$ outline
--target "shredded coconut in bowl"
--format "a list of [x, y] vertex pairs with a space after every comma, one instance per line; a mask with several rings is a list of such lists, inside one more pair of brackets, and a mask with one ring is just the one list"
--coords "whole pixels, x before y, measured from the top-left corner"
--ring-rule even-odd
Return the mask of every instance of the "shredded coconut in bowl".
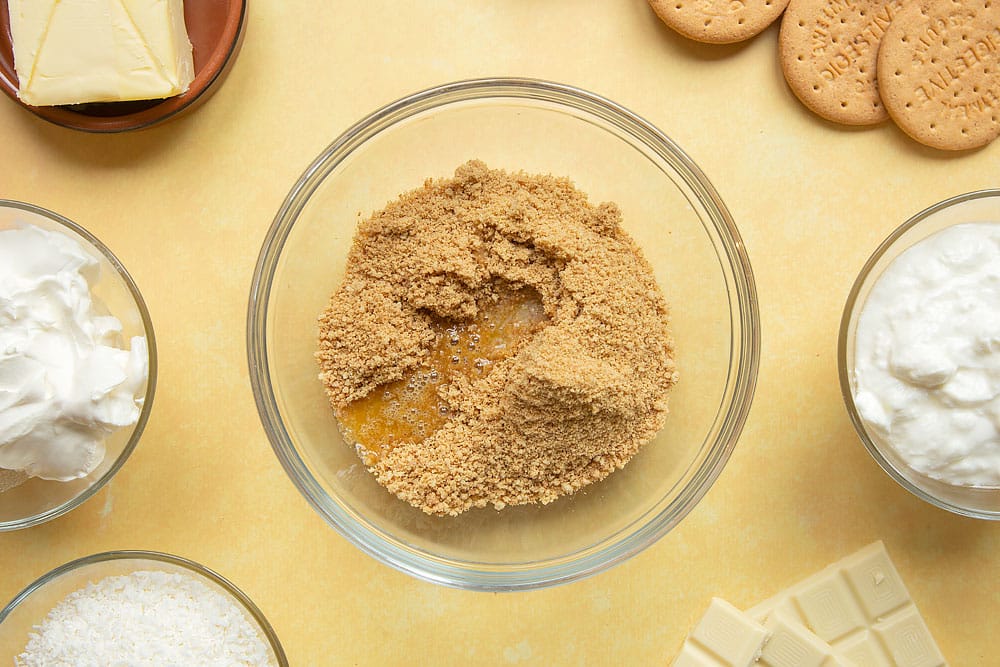
[[16, 667], [104, 667], [108, 666], [205, 667], [272, 667], [276, 664], [266, 641], [239, 604], [190, 575], [157, 571], [138, 571], [124, 576], [112, 576], [90, 584], [64, 598], [31, 633], [25, 649], [15, 660]]

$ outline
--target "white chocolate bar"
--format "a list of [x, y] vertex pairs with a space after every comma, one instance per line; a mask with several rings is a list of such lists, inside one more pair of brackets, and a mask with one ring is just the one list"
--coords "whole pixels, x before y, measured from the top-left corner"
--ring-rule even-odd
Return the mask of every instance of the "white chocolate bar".
[[856, 667], [854, 663], [837, 656], [829, 645], [800, 624], [779, 614], [772, 614], [764, 627], [757, 623], [725, 601], [716, 598], [702, 619], [685, 642], [679, 655], [673, 663], [673, 667], [711, 667], [737, 665], [752, 665], [756, 667]]
[[803, 626], [832, 648], [835, 657], [859, 667], [948, 667], [946, 663], [881, 542], [876, 542], [830, 566], [747, 611], [746, 615], [760, 623], [775, 617], [780, 622], [794, 622]]
[[763, 626], [755, 622], [723, 599], [713, 598], [708, 609], [685, 641], [679, 654], [672, 664], [673, 667], [751, 667], [760, 655], [761, 649], [770, 634]]
[[795, 620], [787, 618], [784, 614], [777, 612], [769, 616], [764, 626], [771, 632], [771, 637], [764, 646], [758, 664], [767, 667], [856, 667], [855, 663], [836, 654], [832, 647]]

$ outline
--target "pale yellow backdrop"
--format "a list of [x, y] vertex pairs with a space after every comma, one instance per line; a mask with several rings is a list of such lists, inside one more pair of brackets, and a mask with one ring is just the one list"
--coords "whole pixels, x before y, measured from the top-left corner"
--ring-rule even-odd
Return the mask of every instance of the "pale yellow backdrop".
[[[272, 621], [293, 665], [514, 664], [659, 665], [669, 661], [713, 594], [744, 608], [874, 539], [883, 539], [951, 665], [996, 665], [1000, 651], [1000, 526], [947, 514], [912, 497], [882, 473], [855, 437], [840, 397], [834, 352], [843, 302], [858, 269], [876, 245], [902, 220], [942, 198], [1000, 184], [1000, 144], [961, 157], [915, 145], [890, 124], [857, 132], [820, 121], [799, 105], [784, 84], [777, 62], [776, 26], [743, 46], [696, 46], [662, 27], [643, 0], [431, 0], [427, 2], [251, 0], [245, 46], [230, 77], [214, 98], [193, 114], [152, 131], [115, 136], [93, 136], [56, 128], [0, 98], [0, 197], [30, 201], [77, 220], [106, 242], [129, 268], [149, 303], [159, 343], [160, 375], [152, 418], [141, 444], [113, 483], [73, 513], [40, 527], [0, 535], [0, 605], [40, 574], [72, 558], [114, 548], [157, 549], [188, 557], [219, 571], [245, 590]], [[271, 219], [300, 172], [339, 133], [370, 111], [405, 94], [450, 80], [489, 75], [531, 76], [573, 84], [609, 97], [657, 124], [689, 153], [717, 187], [744, 236], [755, 272], [762, 316], [762, 361], [756, 400], [740, 444], [714, 487], [680, 527], [635, 559], [581, 583], [525, 594], [480, 594], [440, 588], [397, 573], [357, 551], [314, 513], [281, 471], [258, 421], [248, 381], [244, 340], [246, 303], [255, 259]]]

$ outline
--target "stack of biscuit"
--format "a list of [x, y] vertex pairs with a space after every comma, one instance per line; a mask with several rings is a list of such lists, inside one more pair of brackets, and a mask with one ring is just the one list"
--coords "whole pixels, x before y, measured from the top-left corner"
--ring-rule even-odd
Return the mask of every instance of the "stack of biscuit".
[[784, 76], [792, 92], [806, 107], [827, 120], [853, 126], [873, 125], [891, 118], [905, 133], [925, 145], [944, 150], [965, 150], [984, 146], [1000, 135], [1000, 0], [648, 0], [662, 21], [687, 37], [707, 43], [731, 43], [748, 39], [765, 29], [783, 13], [779, 39], [779, 56]]

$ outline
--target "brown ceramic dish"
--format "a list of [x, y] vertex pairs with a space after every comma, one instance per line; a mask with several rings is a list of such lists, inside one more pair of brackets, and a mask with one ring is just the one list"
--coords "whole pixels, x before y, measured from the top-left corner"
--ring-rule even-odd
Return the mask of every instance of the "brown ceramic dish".
[[206, 100], [220, 84], [232, 66], [242, 43], [246, 20], [246, 0], [196, 0], [185, 3], [185, 21], [193, 50], [195, 77], [187, 92], [175, 97], [159, 100], [83, 104], [66, 106], [36, 107], [25, 104], [17, 97], [18, 84], [13, 57], [7, 0], [0, 0], [0, 88], [17, 103], [43, 119], [64, 127], [90, 132], [107, 133], [148, 128], [176, 117], [195, 108]]

